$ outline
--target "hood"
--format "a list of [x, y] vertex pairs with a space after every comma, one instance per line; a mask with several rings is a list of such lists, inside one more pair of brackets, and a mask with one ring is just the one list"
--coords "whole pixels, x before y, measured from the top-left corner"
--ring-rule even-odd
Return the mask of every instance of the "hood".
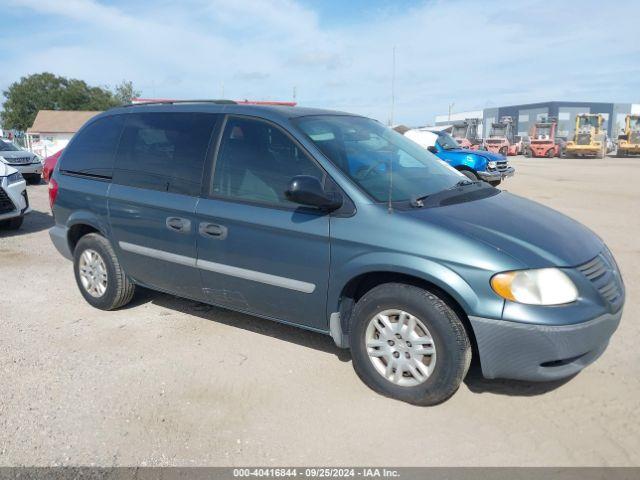
[[451, 155], [461, 156], [472, 155], [476, 155], [489, 161], [500, 161], [505, 159], [505, 157], [499, 153], [495, 153], [488, 151], [474, 150], [462, 148], [455, 148], [457, 149], [443, 150], [441, 152]]
[[8, 159], [13, 158], [34, 157], [36, 156], [32, 153], [28, 151], [24, 150], [20, 150], [18, 151], [0, 151], [0, 156], [1, 156]]
[[0, 177], [2, 177], [10, 175], [18, 171], [17, 170], [17, 169], [4, 163], [0, 161]]
[[442, 207], [411, 210], [411, 214], [429, 223], [490, 245], [522, 263], [524, 268], [540, 268], [554, 266], [567, 267], [580, 265], [590, 260], [603, 250], [604, 246], [602, 242], [594, 233], [578, 222], [554, 210], [532, 201], [503, 191], [489, 198]]

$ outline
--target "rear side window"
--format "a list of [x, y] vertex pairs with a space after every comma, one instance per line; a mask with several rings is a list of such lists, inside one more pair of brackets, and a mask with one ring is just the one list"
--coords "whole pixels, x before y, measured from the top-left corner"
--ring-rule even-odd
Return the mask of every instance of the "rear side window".
[[110, 116], [96, 120], [78, 133], [70, 143], [63, 153], [60, 169], [66, 172], [82, 174], [108, 178], [112, 176], [114, 161], [114, 156], [121, 133], [123, 122], [123, 116]]
[[205, 159], [213, 129], [217, 118], [216, 114], [175, 112], [177, 113], [145, 113], [128, 115], [117, 153], [113, 182], [122, 185], [196, 196], [200, 194]]

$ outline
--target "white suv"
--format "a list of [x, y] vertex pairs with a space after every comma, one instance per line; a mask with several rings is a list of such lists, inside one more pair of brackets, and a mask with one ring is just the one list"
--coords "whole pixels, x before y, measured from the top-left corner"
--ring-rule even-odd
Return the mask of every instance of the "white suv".
[[20, 172], [16, 169], [10, 166], [0, 162], [0, 228], [17, 229], [22, 225], [24, 215], [31, 211], [29, 204], [26, 188], [26, 182]]
[[17, 169], [29, 183], [40, 184], [42, 172], [43, 167], [41, 159], [36, 155], [28, 151], [21, 149], [12, 143], [0, 139], [0, 162], [11, 166]]

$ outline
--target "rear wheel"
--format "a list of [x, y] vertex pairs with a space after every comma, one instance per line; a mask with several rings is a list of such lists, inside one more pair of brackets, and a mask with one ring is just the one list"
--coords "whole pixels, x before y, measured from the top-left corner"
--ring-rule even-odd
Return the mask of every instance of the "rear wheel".
[[506, 147], [502, 147], [499, 149], [499, 153], [506, 157], [508, 154], [508, 148]]
[[126, 276], [120, 265], [113, 249], [108, 241], [102, 235], [92, 233], [84, 236], [80, 239], [74, 250], [74, 271], [77, 284], [85, 300], [93, 306], [103, 310], [112, 310], [123, 306], [130, 302], [134, 294], [135, 286]]
[[546, 154], [547, 158], [553, 158], [555, 155], [555, 149], [552, 148], [548, 150]]
[[457, 315], [442, 299], [430, 292], [411, 285], [389, 283], [376, 287], [364, 295], [357, 303], [354, 310], [350, 334], [350, 345], [355, 371], [365, 384], [380, 394], [417, 405], [435, 405], [448, 399], [458, 388], [468, 369], [471, 358], [470, 343], [464, 327]]
[[17, 216], [19, 217], [15, 217], [8, 220], [0, 221], [0, 228], [8, 229], [9, 230], [15, 230], [19, 229], [22, 225], [24, 220], [24, 216]]

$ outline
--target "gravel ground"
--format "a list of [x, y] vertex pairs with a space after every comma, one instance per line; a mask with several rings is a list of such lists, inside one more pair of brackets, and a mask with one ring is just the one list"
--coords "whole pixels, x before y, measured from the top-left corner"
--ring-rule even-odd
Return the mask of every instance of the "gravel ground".
[[622, 323], [605, 354], [596, 363], [568, 381], [543, 384], [482, 380], [475, 366], [454, 398], [437, 407], [419, 408], [378, 396], [362, 384], [353, 372], [349, 354], [334, 347], [331, 338], [162, 294], [143, 290], [129, 307], [112, 313], [92, 309], [77, 291], [70, 264], [55, 252], [46, 232], [51, 225], [46, 185], [28, 187], [35, 210], [18, 233], [0, 232], [0, 290], [4, 302], [0, 310], [0, 465], [220, 465], [437, 465], [502, 466], [531, 465], [640, 466], [640, 439], [637, 416], [640, 406], [640, 351], [637, 347], [640, 331], [640, 214], [640, 159], [558, 160], [515, 158], [516, 174], [503, 188], [558, 209], [589, 226], [607, 242], [621, 266], [629, 294]]

